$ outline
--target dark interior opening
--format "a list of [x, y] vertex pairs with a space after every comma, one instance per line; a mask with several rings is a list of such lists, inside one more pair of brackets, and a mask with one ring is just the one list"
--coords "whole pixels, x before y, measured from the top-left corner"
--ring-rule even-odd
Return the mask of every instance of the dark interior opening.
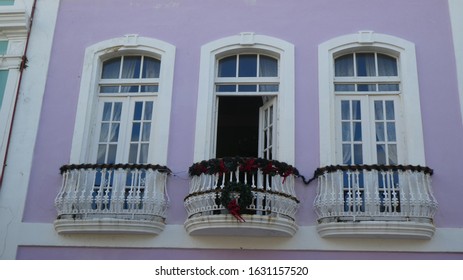
[[219, 102], [217, 132], [216, 153], [217, 158], [238, 156], [245, 157], [258, 157], [259, 125], [259, 109], [263, 104], [262, 97], [256, 96], [220, 96]]

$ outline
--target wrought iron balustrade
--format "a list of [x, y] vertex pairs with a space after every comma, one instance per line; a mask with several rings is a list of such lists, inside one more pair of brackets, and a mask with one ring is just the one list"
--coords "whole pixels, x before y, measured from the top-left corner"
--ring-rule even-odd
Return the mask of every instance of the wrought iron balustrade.
[[157, 165], [137, 164], [81, 164], [79, 165], [64, 165], [60, 170], [63, 177], [62, 185], [55, 200], [55, 204], [58, 214], [57, 223], [62, 225], [66, 221], [84, 221], [93, 222], [97, 220], [103, 221], [118, 220], [134, 224], [138, 221], [164, 223], [168, 201], [166, 189], [166, 181], [170, 170], [166, 167]]
[[[434, 228], [433, 220], [438, 204], [433, 194], [431, 183], [432, 168], [417, 166], [401, 166], [360, 165], [362, 166], [331, 166], [320, 168], [315, 172], [318, 180], [317, 194], [314, 203], [314, 208], [317, 214], [320, 229], [329, 224], [340, 224], [348, 222], [358, 222], [356, 227], [360, 227], [359, 222], [377, 222], [394, 222], [399, 226], [401, 222], [410, 222], [420, 228], [420, 224]], [[381, 229], [377, 232], [381, 234]]]
[[[268, 160], [256, 158], [227, 158], [223, 159], [214, 159], [197, 163], [190, 167], [191, 180], [189, 194], [185, 199], [184, 203], [188, 216], [187, 225], [194, 220], [200, 220], [209, 217], [202, 229], [214, 228], [214, 224], [210, 219], [218, 219], [213, 216], [230, 214], [230, 209], [223, 202], [223, 195], [231, 196], [227, 201], [235, 199], [238, 205], [245, 195], [249, 202], [244, 209], [240, 209], [240, 214], [267, 219], [273, 217], [283, 220], [296, 229], [295, 218], [299, 202], [296, 196], [294, 185], [295, 177], [297, 170], [290, 165], [273, 160]], [[251, 226], [251, 221], [247, 220], [240, 227]], [[229, 222], [236, 226], [236, 221], [233, 217]], [[234, 185], [240, 185], [236, 190], [230, 188]]]

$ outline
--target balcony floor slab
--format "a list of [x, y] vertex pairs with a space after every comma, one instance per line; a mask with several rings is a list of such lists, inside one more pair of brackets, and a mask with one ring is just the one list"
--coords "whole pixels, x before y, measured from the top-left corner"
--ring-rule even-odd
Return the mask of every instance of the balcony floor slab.
[[55, 220], [54, 225], [56, 231], [60, 234], [79, 234], [83, 233], [98, 234], [140, 234], [157, 235], [163, 231], [165, 224], [163, 221], [130, 220], [107, 218], [100, 218], [98, 219], [90, 219], [86, 220], [72, 219], [63, 219]]
[[221, 214], [217, 215], [211, 215], [189, 218], [185, 223], [185, 228], [190, 235], [201, 235], [246, 236], [292, 237], [296, 232], [298, 228], [295, 222], [289, 219], [281, 217], [254, 215], [241, 215], [246, 222], [239, 222], [236, 218], [229, 214]]
[[392, 238], [415, 239], [431, 239], [435, 231], [435, 226], [431, 223], [426, 223], [410, 221], [344, 221], [342, 222], [338, 222], [322, 223], [317, 226], [317, 231], [321, 237], [334, 238], [354, 237], [357, 238]]

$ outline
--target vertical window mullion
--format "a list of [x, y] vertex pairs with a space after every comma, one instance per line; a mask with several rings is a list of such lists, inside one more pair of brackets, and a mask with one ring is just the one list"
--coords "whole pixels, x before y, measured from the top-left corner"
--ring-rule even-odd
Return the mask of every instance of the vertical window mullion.
[[[139, 76], [140, 82], [143, 78], [144, 64], [144, 60], [145, 56], [141, 56], [140, 63], [140, 72]], [[139, 85], [139, 92], [141, 91], [141, 87]]]
[[[239, 70], [240, 62], [239, 64], [240, 59], [240, 55], [236, 55], [237, 59], [236, 57], [236, 62], [235, 77], [238, 78], [239, 76]], [[236, 88], [238, 88], [238, 84], [237, 83]]]

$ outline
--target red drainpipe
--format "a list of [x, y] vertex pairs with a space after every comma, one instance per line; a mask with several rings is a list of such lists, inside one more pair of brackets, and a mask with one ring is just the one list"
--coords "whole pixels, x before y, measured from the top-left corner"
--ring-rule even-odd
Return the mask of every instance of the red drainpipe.
[[0, 175], [0, 187], [1, 189], [4, 176], [4, 171], [5, 169], [9, 151], [9, 149], [13, 127], [17, 106], [22, 79], [24, 69], [27, 67], [27, 53], [29, 42], [33, 21], [33, 19], [35, 12], [37, 0], [34, 0], [32, 8], [31, 13], [29, 24], [24, 51], [21, 62], [19, 68], [20, 73], [17, 88], [16, 95], [13, 107], [13, 112], [6, 145], [6, 150], [5, 155], [2, 161], [2, 169]]

